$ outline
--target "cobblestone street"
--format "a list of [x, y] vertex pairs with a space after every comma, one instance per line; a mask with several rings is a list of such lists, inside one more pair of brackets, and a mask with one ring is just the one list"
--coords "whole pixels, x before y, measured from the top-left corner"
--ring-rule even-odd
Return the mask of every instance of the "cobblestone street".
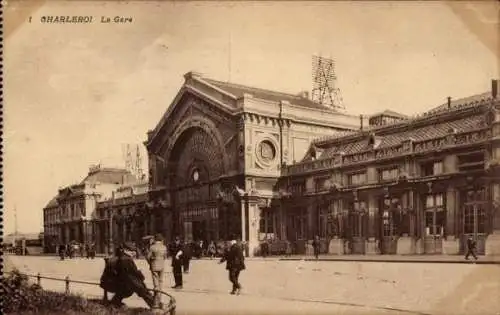
[[[168, 272], [165, 280], [167, 291], [176, 297], [178, 314], [190, 314], [202, 312], [231, 314], [246, 313], [265, 314], [288, 313], [361, 314], [500, 314], [500, 265], [402, 263], [303, 261], [284, 261], [256, 259], [247, 261], [247, 269], [242, 273], [240, 281], [243, 286], [242, 296], [229, 296], [230, 285], [224, 265], [218, 265], [216, 260], [192, 260], [191, 273], [184, 275], [184, 290], [172, 292], [168, 290], [173, 281], [172, 274]], [[104, 263], [102, 258], [94, 260], [79, 259], [60, 261], [55, 257], [31, 257], [9, 256], [10, 260], [23, 272], [64, 278], [67, 274], [72, 279], [98, 282]], [[70, 290], [90, 296], [102, 296], [102, 291], [96, 287], [72, 284]], [[64, 283], [42, 279], [43, 288], [64, 291]], [[153, 286], [145, 260], [137, 260], [137, 264], [146, 276], [148, 288]], [[144, 302], [135, 296], [125, 301], [130, 306], [145, 306]]]

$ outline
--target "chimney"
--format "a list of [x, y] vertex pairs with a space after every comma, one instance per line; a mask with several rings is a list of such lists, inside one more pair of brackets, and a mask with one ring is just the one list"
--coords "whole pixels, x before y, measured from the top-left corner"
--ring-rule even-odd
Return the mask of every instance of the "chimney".
[[495, 100], [497, 98], [499, 90], [499, 80], [497, 80], [493, 79], [492, 82], [492, 96]]
[[360, 120], [360, 130], [363, 130], [364, 126], [363, 125], [363, 115], [361, 115], [359, 116]]
[[451, 97], [447, 97], [447, 106], [449, 110], [451, 107]]

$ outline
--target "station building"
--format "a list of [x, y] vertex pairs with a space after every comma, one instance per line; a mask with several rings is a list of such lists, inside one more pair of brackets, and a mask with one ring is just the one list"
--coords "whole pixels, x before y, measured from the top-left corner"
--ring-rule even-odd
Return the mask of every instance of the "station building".
[[[250, 256], [259, 245], [259, 240], [266, 237], [279, 237], [275, 231], [283, 229], [274, 210], [280, 202], [276, 186], [284, 165], [300, 161], [304, 156], [312, 140], [322, 136], [330, 135], [355, 129], [359, 124], [359, 117], [340, 112], [311, 101], [305, 93], [293, 95], [214, 80], [193, 72], [185, 74], [185, 82], [157, 126], [149, 132], [145, 144], [148, 150], [150, 174], [150, 188], [148, 199], [165, 224], [172, 227], [165, 237], [180, 236], [187, 240], [217, 241], [237, 237], [247, 241]], [[263, 220], [267, 228], [259, 228]]]
[[282, 224], [287, 232], [282, 236], [294, 243], [297, 252], [305, 252], [311, 239], [318, 234], [323, 242], [322, 251], [337, 254], [456, 254], [464, 252], [467, 237], [471, 236], [477, 241], [479, 254], [500, 254], [500, 101], [498, 97], [498, 81], [494, 81], [490, 92], [448, 102], [432, 110], [411, 118], [388, 111], [370, 117], [368, 126], [341, 136], [335, 135], [317, 139], [312, 142], [304, 159], [283, 169], [279, 184]]

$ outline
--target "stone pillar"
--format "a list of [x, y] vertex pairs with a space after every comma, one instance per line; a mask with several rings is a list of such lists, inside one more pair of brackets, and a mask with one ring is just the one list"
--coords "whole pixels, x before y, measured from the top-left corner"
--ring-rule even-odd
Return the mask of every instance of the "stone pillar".
[[365, 243], [365, 255], [376, 255], [381, 253], [378, 248], [377, 237], [377, 232], [380, 227], [378, 225], [378, 220], [375, 220], [379, 210], [378, 208], [377, 195], [370, 194], [368, 198], [368, 232], [367, 239]]
[[[340, 255], [345, 255], [344, 241], [341, 235], [338, 237], [336, 236], [330, 240], [328, 251], [329, 254]], [[338, 220], [336, 215], [340, 214], [342, 210], [342, 199], [338, 199], [333, 202], [333, 221], [334, 219], [338, 225]], [[339, 233], [341, 232], [340, 230]]]
[[443, 254], [448, 255], [455, 255], [459, 254], [460, 240], [455, 229], [456, 225], [456, 218], [458, 210], [459, 205], [457, 203], [457, 192], [455, 188], [449, 187], [446, 192], [446, 222], [446, 237], [443, 241]]
[[259, 247], [259, 226], [260, 214], [261, 210], [258, 204], [258, 199], [254, 197], [250, 197], [248, 200], [248, 220], [249, 224], [248, 235], [248, 242], [247, 240], [248, 248], [248, 254], [250, 257], [254, 257]]
[[500, 209], [498, 206], [498, 202], [500, 202], [500, 183], [495, 182], [491, 184], [491, 203], [492, 209], [491, 213], [492, 217], [492, 233], [486, 238], [485, 249], [485, 256], [500, 256]]
[[[397, 254], [402, 255], [414, 255], [416, 252], [416, 244], [414, 236], [413, 238], [412, 219], [412, 215], [413, 211], [407, 213], [406, 215], [403, 220], [407, 220], [408, 225], [410, 231], [408, 231], [409, 235], [405, 234], [398, 238], [397, 245]], [[408, 191], [404, 193], [402, 200], [402, 207], [405, 209], [411, 209], [413, 210], [414, 206], [413, 202], [414, 198], [414, 191]]]
[[241, 220], [241, 237], [242, 241], [246, 241], [247, 240], [246, 229], [246, 224], [247, 220], [245, 208], [245, 203], [243, 200], [240, 202]]
[[[315, 217], [316, 210], [316, 206], [315, 206], [317, 203], [315, 199], [314, 201], [309, 203], [307, 207], [307, 228], [306, 239], [309, 240], [314, 238], [315, 232], [315, 227], [316, 215]], [[316, 198], [318, 197], [314, 197], [312, 198]]]

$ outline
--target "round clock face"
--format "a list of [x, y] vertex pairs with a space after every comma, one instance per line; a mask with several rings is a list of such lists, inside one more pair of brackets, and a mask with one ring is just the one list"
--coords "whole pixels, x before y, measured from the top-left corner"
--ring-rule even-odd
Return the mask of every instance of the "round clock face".
[[193, 179], [196, 183], [199, 179], [199, 174], [198, 170], [194, 170], [193, 175]]

